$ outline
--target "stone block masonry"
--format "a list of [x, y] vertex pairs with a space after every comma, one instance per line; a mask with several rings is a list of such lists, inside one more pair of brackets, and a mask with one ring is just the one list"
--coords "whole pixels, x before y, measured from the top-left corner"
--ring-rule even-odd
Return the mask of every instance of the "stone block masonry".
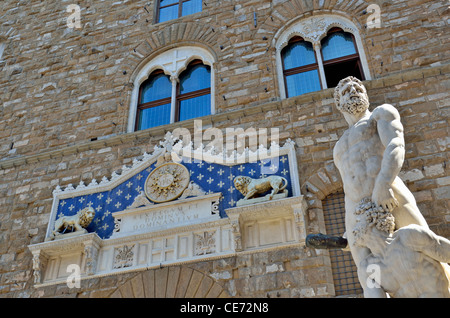
[[[200, 44], [209, 47], [217, 56], [217, 113], [272, 101], [279, 97], [272, 41], [277, 31], [288, 21], [299, 16], [309, 16], [315, 10], [320, 13], [341, 12], [350, 15], [362, 27], [367, 17], [361, 13], [366, 8], [363, 1], [349, 3], [340, 1], [314, 2], [313, 6], [307, 1], [225, 1], [207, 0], [203, 12], [160, 24], [154, 24], [155, 5], [136, 1], [119, 2], [106, 8], [100, 3], [81, 8], [82, 28], [69, 29], [66, 24], [68, 15], [65, 3], [45, 1], [17, 9], [13, 3], [2, 3], [2, 10], [7, 18], [0, 30], [0, 36], [6, 35], [0, 88], [3, 108], [0, 131], [3, 142], [0, 151], [2, 158], [17, 157], [96, 138], [104, 138], [125, 133], [133, 73], [145, 58], [170, 47], [181, 44]], [[412, 4], [407, 1], [398, 1], [394, 4], [382, 6], [383, 27], [378, 29], [361, 29], [371, 71], [377, 79], [394, 72], [442, 63], [446, 60], [445, 22], [440, 22], [448, 9], [444, 1], [417, 1]], [[258, 18], [255, 27], [254, 12]]]

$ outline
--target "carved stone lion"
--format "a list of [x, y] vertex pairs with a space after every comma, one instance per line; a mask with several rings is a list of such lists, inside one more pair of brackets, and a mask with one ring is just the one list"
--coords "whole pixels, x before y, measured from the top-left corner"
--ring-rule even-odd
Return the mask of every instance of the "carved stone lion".
[[258, 194], [262, 194], [272, 189], [272, 191], [269, 196], [269, 201], [280, 191], [284, 191], [288, 183], [286, 179], [282, 177], [278, 176], [270, 176], [265, 178], [259, 179], [253, 179], [249, 177], [245, 176], [239, 176], [234, 179], [234, 184], [236, 189], [241, 192], [245, 196], [243, 200], [247, 200]]
[[85, 232], [85, 228], [89, 226], [95, 216], [95, 210], [91, 207], [87, 207], [76, 214], [72, 216], [63, 216], [56, 220], [55, 225], [54, 231], [52, 232], [52, 236], [54, 237], [62, 234], [65, 230], [69, 230], [75, 232], [79, 231], [81, 232]]

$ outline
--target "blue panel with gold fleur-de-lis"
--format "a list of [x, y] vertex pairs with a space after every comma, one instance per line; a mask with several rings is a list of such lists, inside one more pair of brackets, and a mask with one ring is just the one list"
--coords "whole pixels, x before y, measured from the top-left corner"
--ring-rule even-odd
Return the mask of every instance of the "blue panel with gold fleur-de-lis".
[[[278, 158], [267, 159], [249, 163], [238, 164], [231, 166], [214, 163], [209, 163], [205, 161], [185, 161], [181, 163], [190, 171], [190, 180], [196, 183], [204, 191], [208, 194], [213, 193], [223, 193], [219, 205], [219, 211], [222, 218], [226, 217], [225, 209], [236, 207], [236, 202], [244, 197], [234, 186], [234, 178], [238, 176], [246, 176], [256, 179], [265, 177], [271, 175], [277, 175], [286, 178], [288, 183], [288, 196], [292, 196], [292, 187], [289, 160], [288, 155], [284, 155]], [[88, 232], [95, 232], [103, 239], [107, 239], [112, 235], [114, 227], [114, 220], [112, 216], [113, 212], [123, 211], [133, 203], [135, 198], [143, 191], [146, 180], [155, 167], [156, 162], [145, 169], [129, 178], [111, 190], [70, 198], [63, 199], [59, 201], [56, 218], [73, 215], [79, 211], [87, 207], [93, 207], [96, 213], [93, 221], [87, 228]]]

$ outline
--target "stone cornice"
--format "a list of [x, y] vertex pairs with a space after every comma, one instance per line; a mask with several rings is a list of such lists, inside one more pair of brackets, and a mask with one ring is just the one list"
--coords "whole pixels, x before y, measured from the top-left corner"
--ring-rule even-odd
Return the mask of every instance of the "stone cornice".
[[[139, 139], [155, 136], [163, 136], [177, 128], [192, 128], [194, 119], [152, 128], [146, 130], [122, 134], [94, 141], [82, 142], [52, 150], [45, 150], [37, 154], [21, 156], [0, 161], [0, 170], [3, 170], [44, 161], [91, 150], [97, 150], [108, 147], [126, 144]], [[333, 96], [334, 88], [324, 90], [282, 100], [225, 112], [198, 118], [202, 120], [204, 126], [211, 125], [225, 121], [241, 117], [250, 116], [255, 113], [266, 112], [271, 110], [282, 109], [287, 100], [291, 101], [294, 100], [298, 104], [330, 98]], [[446, 64], [399, 72], [385, 77], [364, 82], [367, 89], [393, 85], [406, 81], [431, 77], [442, 74], [448, 74], [450, 71], [450, 62]]]

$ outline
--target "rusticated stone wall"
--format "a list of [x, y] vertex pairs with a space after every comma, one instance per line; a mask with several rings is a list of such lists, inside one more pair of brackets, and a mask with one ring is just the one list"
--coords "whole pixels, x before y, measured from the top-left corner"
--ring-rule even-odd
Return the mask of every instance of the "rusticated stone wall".
[[[4, 158], [37, 153], [45, 149], [53, 149], [95, 138], [102, 138], [125, 133], [133, 73], [145, 59], [175, 45], [188, 44], [204, 46], [214, 53], [217, 59], [216, 107], [218, 113], [264, 103], [277, 99], [280, 95], [276, 79], [275, 52], [272, 42], [278, 30], [293, 18], [320, 13], [334, 13], [349, 17], [360, 28], [371, 73], [376, 79], [397, 72], [442, 63], [448, 60], [446, 34], [448, 7], [447, 1], [356, 1], [320, 0], [269, 1], [205, 0], [203, 12], [158, 24], [154, 23], [155, 1], [117, 1], [112, 4], [93, 2], [81, 7], [81, 29], [69, 29], [66, 24], [68, 2], [23, 0], [18, 2], [2, 0], [2, 19], [0, 27], [0, 36], [6, 44], [1, 66], [0, 86], [2, 110], [0, 155]], [[364, 28], [368, 16], [362, 13], [372, 3], [381, 3], [382, 28]]]
[[[406, 159], [400, 176], [413, 192], [420, 208], [434, 232], [450, 238], [450, 175], [448, 166], [449, 148], [449, 72], [448, 9], [447, 1], [372, 1], [381, 4], [382, 28], [364, 29], [367, 16], [361, 13], [371, 2], [365, 1], [316, 0], [269, 1], [207, 0], [201, 13], [155, 25], [153, 1], [116, 1], [111, 6], [97, 0], [82, 9], [82, 29], [68, 30], [66, 26], [66, 3], [61, 1], [25, 1], [2, 1], [0, 5], [0, 41], [5, 47], [0, 66], [0, 297], [105, 297], [151, 295], [147, 288], [137, 284], [137, 277], [150, 276], [165, 269], [151, 269], [147, 272], [125, 274], [82, 281], [81, 289], [70, 289], [64, 284], [34, 289], [31, 254], [26, 247], [44, 240], [52, 204], [52, 192], [55, 187], [101, 179], [146, 152], [151, 152], [166, 132], [181, 126], [193, 130], [193, 120], [126, 134], [132, 77], [142, 63], [163, 50], [181, 44], [199, 45], [209, 48], [216, 56], [216, 115], [203, 118], [203, 124], [223, 129], [230, 127], [280, 128], [281, 144], [289, 137], [296, 142], [300, 185], [309, 205], [307, 218], [309, 233], [324, 231], [320, 200], [341, 188], [340, 178], [332, 161], [332, 148], [347, 127], [344, 118], [334, 109], [331, 89], [280, 101], [272, 39], [282, 26], [295, 17], [321, 13], [337, 13], [351, 18], [360, 28], [373, 80], [365, 82], [372, 107], [389, 102], [399, 110], [405, 127]], [[273, 297], [334, 297], [334, 288], [327, 253], [305, 249], [286, 248], [262, 253], [240, 254], [230, 258], [187, 265], [166, 270], [190, 272], [192, 285], [178, 280], [173, 284], [200, 296]], [[165, 289], [169, 296], [178, 289]]]

